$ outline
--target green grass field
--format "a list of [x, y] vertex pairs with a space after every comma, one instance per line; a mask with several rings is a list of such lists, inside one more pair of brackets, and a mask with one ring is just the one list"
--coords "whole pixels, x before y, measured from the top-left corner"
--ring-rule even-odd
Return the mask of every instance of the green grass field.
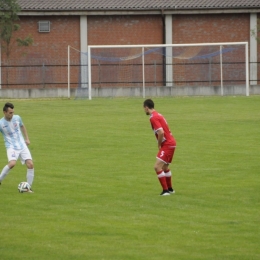
[[[129, 99], [57, 100], [11, 100], [15, 106], [15, 113], [21, 116], [27, 128], [31, 142], [30, 149], [33, 156], [35, 167], [34, 194], [19, 194], [17, 190], [18, 183], [26, 179], [26, 167], [18, 163], [3, 182], [0, 188], [0, 260], [31, 259], [53, 259], [134, 260], [168, 259], [185, 260], [210, 259], [255, 260], [260, 258], [260, 95], [250, 97], [212, 97], [154, 98], [157, 110], [165, 116], [177, 141], [177, 147], [173, 163], [171, 167], [176, 194], [164, 197], [159, 195], [161, 188], [153, 169], [157, 147], [149, 122], [149, 117], [144, 114], [142, 106], [143, 99]], [[0, 163], [1, 170], [7, 163], [6, 153], [1, 136]], [[4, 104], [7, 100], [1, 100], [1, 111]]]

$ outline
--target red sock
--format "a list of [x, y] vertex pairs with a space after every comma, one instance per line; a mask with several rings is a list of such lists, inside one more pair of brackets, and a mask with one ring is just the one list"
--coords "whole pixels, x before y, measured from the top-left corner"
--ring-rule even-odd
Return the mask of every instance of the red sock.
[[167, 189], [172, 188], [172, 184], [171, 175], [170, 169], [169, 169], [165, 171], [166, 181], [168, 187], [169, 188]]
[[162, 169], [161, 171], [157, 172], [157, 176], [160, 183], [163, 189], [164, 190], [168, 190], [168, 188], [166, 180], [165, 174]]

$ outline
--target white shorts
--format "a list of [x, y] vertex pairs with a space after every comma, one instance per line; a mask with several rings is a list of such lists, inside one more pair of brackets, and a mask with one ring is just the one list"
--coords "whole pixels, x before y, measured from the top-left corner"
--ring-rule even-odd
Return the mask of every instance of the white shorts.
[[31, 161], [32, 159], [32, 157], [30, 152], [27, 146], [26, 148], [18, 150], [16, 150], [12, 148], [8, 148], [7, 151], [8, 162], [12, 161], [13, 160], [17, 161], [20, 158], [21, 163], [24, 164], [26, 160], [30, 159]]

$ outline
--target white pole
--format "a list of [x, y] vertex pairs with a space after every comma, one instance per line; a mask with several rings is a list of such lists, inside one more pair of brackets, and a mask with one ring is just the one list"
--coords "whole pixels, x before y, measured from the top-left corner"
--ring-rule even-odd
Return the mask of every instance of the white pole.
[[87, 20], [87, 16], [85, 15], [81, 15], [80, 18], [80, 75], [81, 85], [82, 91], [85, 91], [87, 88], [87, 76], [88, 78], [87, 71], [87, 60], [86, 56], [87, 50], [87, 37], [88, 31]]
[[90, 100], [92, 99], [91, 94], [91, 86], [92, 88], [91, 83], [91, 48], [92, 47], [88, 46], [88, 86], [89, 96], [89, 100]]
[[250, 48], [249, 59], [249, 73], [250, 85], [257, 85], [257, 81], [258, 77], [257, 72], [257, 65], [258, 67], [257, 60], [258, 53], [257, 48], [257, 41], [256, 36], [258, 21], [257, 17], [257, 13], [250, 13], [250, 33], [250, 39], [248, 44], [248, 48]]
[[145, 76], [144, 61], [144, 47], [142, 47], [142, 67], [143, 81], [143, 98], [145, 98]]
[[70, 98], [70, 47], [68, 44], [68, 98]]
[[225, 95], [223, 93], [223, 78], [222, 63], [222, 44], [220, 47], [220, 66], [221, 80], [221, 96]]
[[245, 50], [246, 66], [246, 96], [249, 96], [249, 59], [248, 55], [249, 57], [248, 52], [248, 41], [245, 46]]
[[212, 46], [229, 45], [239, 45], [248, 43], [246, 42], [226, 42], [222, 43], [221, 42], [217, 43], [202, 43], [184, 44], [159, 44], [141, 45], [90, 45], [91, 47], [100, 48], [108, 48], [106, 47], [113, 48], [117, 48], [120, 46], [121, 48], [121, 46], [125, 48], [142, 47], [146, 48], [146, 47], [150, 48], [151, 47], [180, 47], [197, 46]]

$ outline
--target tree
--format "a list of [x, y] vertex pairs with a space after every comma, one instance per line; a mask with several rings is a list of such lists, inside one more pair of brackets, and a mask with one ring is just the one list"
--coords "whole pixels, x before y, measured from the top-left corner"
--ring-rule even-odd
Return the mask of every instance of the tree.
[[[0, 41], [2, 53], [6, 54], [7, 61], [9, 62], [10, 57], [11, 53], [13, 47], [18, 46], [29, 46], [33, 43], [33, 39], [30, 35], [24, 38], [25, 39], [18, 38], [13, 41], [13, 34], [14, 32], [19, 30], [21, 26], [17, 23], [19, 20], [18, 12], [22, 11], [19, 5], [16, 0], [0, 0]], [[7, 85], [8, 83], [8, 70], [6, 70], [7, 72]]]

